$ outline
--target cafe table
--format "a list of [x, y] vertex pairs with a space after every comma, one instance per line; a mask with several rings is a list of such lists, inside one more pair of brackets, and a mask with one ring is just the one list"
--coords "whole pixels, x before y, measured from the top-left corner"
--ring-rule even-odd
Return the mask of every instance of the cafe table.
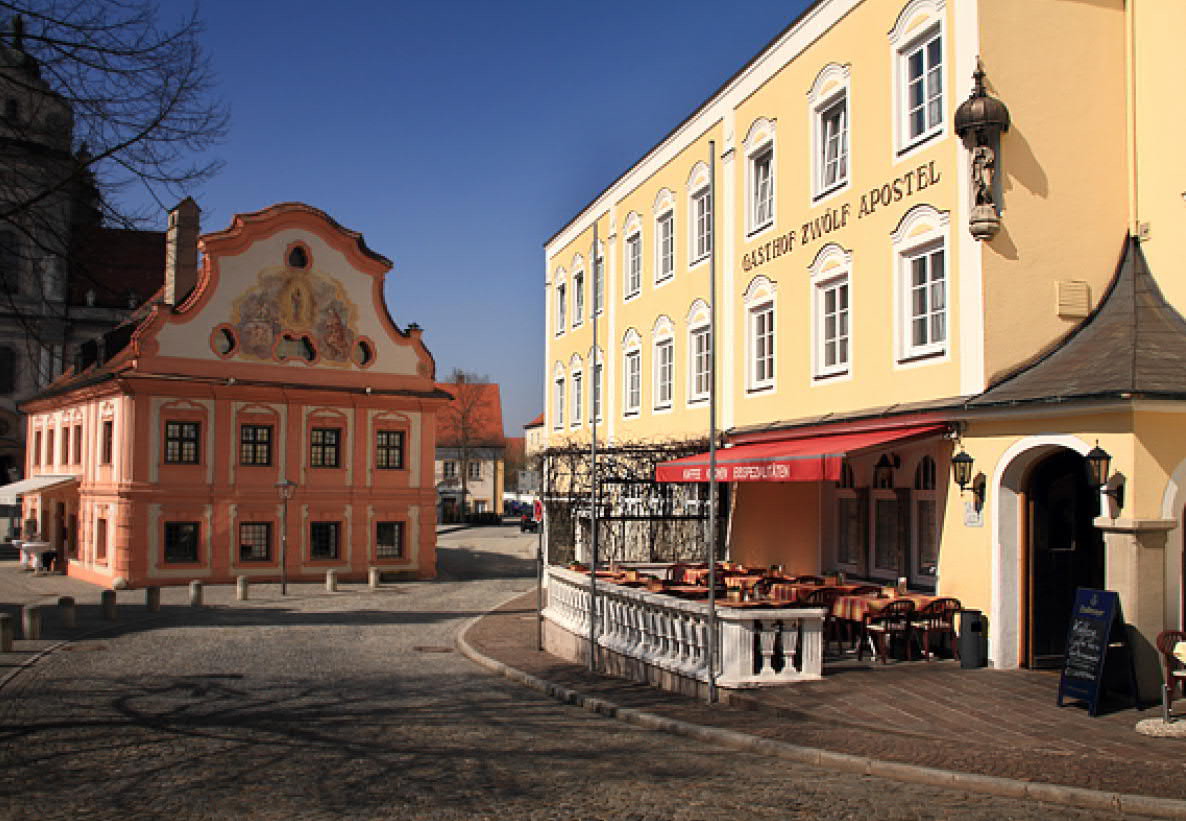
[[840, 595], [847, 595], [859, 588], [867, 585], [860, 584], [822, 585], [805, 583], [783, 582], [775, 582], [770, 586], [769, 595], [774, 599], [785, 602], [796, 603], [806, 596], [809, 592], [822, 589], [834, 589], [839, 591]]

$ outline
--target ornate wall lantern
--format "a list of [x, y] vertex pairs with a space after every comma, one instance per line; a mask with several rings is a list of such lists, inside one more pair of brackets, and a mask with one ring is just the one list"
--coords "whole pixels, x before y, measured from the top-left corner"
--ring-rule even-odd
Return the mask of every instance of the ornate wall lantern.
[[960, 488], [961, 492], [967, 490], [970, 484], [973, 495], [975, 508], [978, 512], [983, 509], [986, 493], [987, 479], [983, 473], [979, 473], [973, 476], [973, 469], [974, 459], [961, 448], [961, 452], [952, 457], [953, 479]]
[[1107, 487], [1109, 481], [1111, 457], [1109, 453], [1101, 448], [1098, 443], [1085, 456], [1089, 483], [1115, 500], [1118, 509], [1123, 509], [1124, 493], [1123, 483], [1111, 488]]
[[974, 74], [974, 87], [970, 96], [957, 109], [954, 116], [954, 128], [972, 155], [970, 172], [975, 201], [969, 220], [970, 233], [978, 240], [990, 240], [1000, 229], [1000, 220], [994, 200], [993, 186], [1000, 135], [1008, 131], [1011, 119], [1004, 103], [988, 94], [984, 85], [985, 72], [978, 66]]

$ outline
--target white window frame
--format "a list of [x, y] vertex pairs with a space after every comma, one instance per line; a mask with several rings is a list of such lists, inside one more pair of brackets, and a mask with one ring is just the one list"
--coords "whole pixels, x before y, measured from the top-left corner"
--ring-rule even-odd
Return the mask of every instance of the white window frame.
[[562, 281], [556, 285], [556, 335], [561, 335], [565, 333], [567, 320], [566, 291], [566, 283]]
[[599, 316], [604, 312], [605, 306], [605, 258], [603, 249], [599, 248], [593, 263], [593, 272], [591, 286], [591, 315]]
[[[829, 379], [848, 374], [851, 368], [852, 356], [852, 254], [835, 243], [829, 243], [819, 250], [809, 270], [811, 274], [812, 302], [813, 375], [815, 379]], [[829, 312], [827, 303], [828, 294], [841, 288], [845, 290], [845, 305], [841, 316], [843, 328], [830, 335], [828, 324]], [[829, 343], [844, 339], [844, 356], [831, 364], [827, 363], [827, 351]]]
[[573, 301], [571, 323], [573, 328], [580, 327], [583, 323], [585, 302], [584, 295], [584, 274], [583, 270], [575, 270], [572, 275], [572, 293]]
[[622, 393], [623, 415], [627, 417], [637, 417], [641, 410], [641, 390], [642, 386], [641, 373], [641, 347], [636, 345], [624, 351], [623, 356], [623, 386]]
[[570, 371], [571, 398], [570, 405], [570, 426], [574, 428], [581, 426], [583, 409], [583, 370], [578, 366]]
[[[952, 261], [949, 234], [950, 212], [941, 212], [928, 204], [921, 204], [909, 210], [891, 234], [894, 256], [893, 263], [897, 283], [895, 289], [895, 312], [898, 319], [894, 322], [895, 344], [898, 365], [925, 364], [947, 358], [954, 335], [951, 284]], [[927, 339], [921, 344], [915, 344], [913, 338], [914, 303], [913, 264], [915, 259], [929, 256], [942, 251], [944, 262], [943, 291], [943, 314], [944, 334], [942, 340], [936, 340], [928, 330]], [[936, 313], [929, 310], [928, 315]]]
[[553, 378], [554, 389], [553, 396], [553, 429], [558, 430], [562, 430], [565, 425], [565, 418], [564, 414], [566, 382], [562, 366], [558, 365]]
[[[776, 386], [777, 363], [777, 285], [763, 274], [753, 278], [747, 287], [743, 299], [746, 311], [745, 350], [745, 382], [747, 395], [772, 390]], [[769, 361], [769, 373], [759, 373], [759, 341], [758, 332], [759, 316], [770, 313], [769, 346]]]
[[468, 481], [481, 481], [482, 477], [482, 462], [478, 459], [469, 459], [467, 466], [467, 477]]
[[[896, 151], [899, 156], [910, 152], [922, 144], [946, 133], [950, 92], [946, 76], [948, 40], [945, 23], [946, 0], [911, 0], [902, 10], [889, 34], [894, 64], [894, 78]], [[924, 101], [924, 114], [927, 118], [922, 130], [916, 134], [911, 134], [910, 73], [909, 63], [912, 56], [921, 50], [924, 56], [924, 88], [927, 83], [926, 77], [938, 77], [938, 110], [932, 122], [926, 111], [929, 101]], [[937, 39], [939, 44], [939, 60], [935, 73], [925, 63], [927, 46]]]
[[624, 300], [630, 300], [636, 297], [641, 293], [642, 281], [642, 235], [639, 227], [627, 233], [623, 246], [624, 258], [623, 262], [625, 289]]
[[712, 253], [714, 240], [714, 206], [710, 181], [709, 166], [701, 160], [694, 165], [689, 175], [686, 186], [688, 193], [688, 265], [692, 267], [708, 260]]
[[[674, 209], [667, 209], [655, 217], [655, 284], [660, 285], [673, 279], [675, 271], [675, 222]], [[665, 230], [669, 233], [665, 236]]]
[[[746, 159], [746, 203], [745, 207], [747, 235], [755, 235], [775, 225], [777, 204], [776, 189], [778, 175], [776, 169], [775, 122], [766, 118], [759, 118], [753, 122], [743, 143]], [[768, 164], [768, 178], [765, 190], [760, 190], [762, 184], [758, 171], [764, 164]]]
[[[851, 133], [850, 76], [850, 66], [830, 63], [821, 70], [808, 92], [809, 118], [811, 128], [813, 199], [817, 200], [837, 193], [848, 188], [852, 175]], [[831, 135], [828, 126], [828, 118], [839, 106], [843, 107], [838, 144], [839, 150], [834, 161], [844, 170], [831, 181], [827, 180], [829, 142]]]
[[748, 351], [748, 364], [749, 390], [754, 391], [770, 389], [774, 386], [775, 350], [775, 313], [773, 301], [766, 301], [748, 309], [749, 340]]
[[[709, 398], [711, 390], [711, 326], [706, 323], [700, 323], [688, 329], [689, 368], [688, 399], [689, 403], [703, 402]], [[705, 344], [704, 349], [699, 348], [702, 340]]]
[[655, 410], [670, 410], [674, 402], [675, 366], [675, 359], [674, 338], [668, 335], [655, 340], [654, 345], [652, 362], [653, 366], [653, 397]]
[[595, 421], [599, 423], [603, 420], [604, 411], [603, 407], [604, 401], [604, 367], [603, 358], [600, 352], [591, 349], [589, 353], [589, 360], [592, 364], [591, 368], [593, 375], [591, 381], [589, 409], [590, 422]]

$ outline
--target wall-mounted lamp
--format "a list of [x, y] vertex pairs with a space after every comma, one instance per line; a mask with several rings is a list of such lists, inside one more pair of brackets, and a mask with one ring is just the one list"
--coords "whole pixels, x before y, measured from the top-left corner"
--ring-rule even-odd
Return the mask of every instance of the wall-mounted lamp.
[[1110, 454], [1101, 448], [1097, 441], [1096, 445], [1085, 455], [1089, 483], [1115, 500], [1118, 509], [1123, 508], [1124, 500], [1124, 485], [1120, 484], [1111, 488], [1107, 487], [1109, 479], [1111, 458]]
[[973, 474], [974, 459], [961, 447], [961, 451], [952, 458], [953, 479], [962, 492], [970, 488], [973, 494], [975, 507], [978, 512], [983, 509], [986, 493], [987, 479], [983, 473]]
[[889, 453], [883, 453], [874, 467], [874, 483], [875, 487], [892, 487], [893, 483], [893, 471], [899, 467], [901, 463], [900, 457], [895, 454]]

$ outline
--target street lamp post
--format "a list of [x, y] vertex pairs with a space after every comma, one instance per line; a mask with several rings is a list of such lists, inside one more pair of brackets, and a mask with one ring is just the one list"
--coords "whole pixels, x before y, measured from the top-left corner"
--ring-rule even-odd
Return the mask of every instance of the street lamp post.
[[295, 491], [297, 484], [286, 478], [278, 482], [275, 486], [279, 493], [282, 503], [280, 545], [281, 594], [286, 596], [287, 588], [287, 525], [288, 503]]

